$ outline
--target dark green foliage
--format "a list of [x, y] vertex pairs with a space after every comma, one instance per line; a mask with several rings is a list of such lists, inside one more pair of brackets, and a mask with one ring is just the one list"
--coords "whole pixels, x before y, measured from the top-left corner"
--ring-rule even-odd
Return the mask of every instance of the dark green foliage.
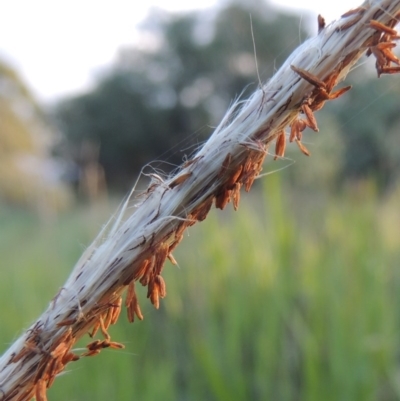
[[179, 126], [184, 127], [186, 122], [182, 119], [176, 118], [180, 114], [178, 109], [173, 111], [153, 107], [149, 107], [151, 92], [151, 83], [142, 81], [141, 77], [123, 72], [112, 75], [103, 81], [94, 92], [64, 103], [59, 109], [65, 133], [71, 142], [76, 148], [77, 155], [81, 142], [88, 141], [100, 144], [100, 161], [105, 169], [111, 185], [116, 187], [133, 181], [133, 172], [137, 172], [148, 162], [164, 152], [182, 139], [176, 132], [169, 130], [172, 123], [177, 130]]
[[340, 181], [356, 181], [367, 178], [374, 178], [382, 191], [391, 187], [398, 180], [400, 173], [400, 91], [397, 76], [383, 76], [380, 80], [368, 78], [356, 83], [351, 91], [343, 97], [343, 101], [334, 109], [340, 125], [339, 134], [344, 143], [343, 158], [341, 164]]
[[210, 135], [209, 124], [216, 125], [233, 99], [238, 97], [246, 87], [245, 96], [253, 91], [258, 84], [254, 56], [250, 17], [251, 13], [261, 77], [265, 79], [272, 75], [273, 71], [298, 44], [299, 19], [277, 13], [261, 1], [257, 9], [232, 4], [218, 13], [213, 22], [201, 20], [198, 14], [153, 16], [147, 23], [147, 30], [162, 43], [155, 51], [141, 51], [137, 49], [127, 49], [122, 52], [119, 60], [108, 73], [99, 80], [95, 88], [89, 93], [61, 102], [56, 109], [56, 119], [76, 160], [83, 166], [86, 162], [80, 155], [82, 144], [88, 142], [100, 145], [99, 161], [105, 169], [109, 186], [128, 189], [145, 163], [161, 159], [167, 163], [151, 163], [167, 172], [177, 165]]
[[[99, 163], [105, 168], [108, 184], [111, 188], [128, 190], [143, 166], [151, 162], [144, 172], [167, 173], [180, 164], [206, 140], [225, 112], [232, 100], [240, 96], [244, 98], [254, 91], [258, 84], [251, 29], [253, 25], [260, 79], [264, 82], [269, 78], [290, 53], [306, 36], [299, 30], [300, 22], [298, 18], [278, 13], [264, 2], [256, 0], [244, 5], [234, 2], [222, 9], [215, 16], [196, 13], [178, 15], [154, 14], [143, 27], [157, 44], [152, 50], [124, 49], [115, 65], [99, 80], [92, 92], [61, 102], [56, 111], [57, 122], [65, 135], [67, 146], [82, 167], [87, 163], [81, 149], [87, 141], [100, 147]], [[320, 167], [318, 171], [302, 166], [300, 175], [292, 168], [293, 184], [303, 183], [309, 178], [308, 184], [336, 188], [372, 177], [382, 193], [397, 182], [400, 169], [400, 159], [398, 106], [400, 102], [400, 94], [395, 76], [370, 79], [362, 67], [350, 74], [348, 82], [355, 81], [354, 88], [339, 100], [327, 103], [326, 107], [316, 114], [322, 135], [318, 136], [306, 129], [304, 140]], [[295, 160], [302, 159], [300, 155], [289, 146], [287, 156]]]

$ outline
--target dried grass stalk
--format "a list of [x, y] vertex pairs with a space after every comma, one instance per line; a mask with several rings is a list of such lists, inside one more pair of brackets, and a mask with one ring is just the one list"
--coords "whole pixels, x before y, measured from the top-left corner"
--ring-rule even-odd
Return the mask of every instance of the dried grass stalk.
[[[323, 107], [326, 101], [335, 99], [345, 93], [349, 87], [332, 92], [337, 83], [343, 80], [353, 65], [364, 53], [375, 56], [378, 75], [399, 72], [399, 60], [391, 53], [398, 37], [395, 28], [400, 7], [400, 0], [369, 0], [358, 8], [345, 13], [340, 20], [326, 26], [323, 17], [318, 18], [318, 36], [308, 40], [294, 52], [276, 74], [247, 100], [235, 102], [206, 144], [172, 177], [164, 182], [160, 180], [152, 182], [131, 215], [123, 223], [122, 216], [127, 211], [125, 206], [105, 238], [103, 231], [79, 260], [70, 277], [42, 315], [0, 358], [0, 401], [29, 400], [33, 395], [38, 400], [46, 400], [46, 390], [68, 363], [83, 357], [97, 354], [104, 348], [123, 348], [122, 344], [112, 342], [107, 332], [109, 325], [117, 321], [122, 305], [121, 295], [127, 290], [126, 306], [129, 321], [143, 318], [133, 283], [137, 281], [148, 287], [148, 297], [156, 308], [166, 293], [165, 283], [161, 275], [164, 263], [167, 258], [176, 263], [171, 252], [180, 242], [187, 227], [205, 219], [212, 205], [222, 209], [231, 201], [238, 208], [241, 187], [249, 191], [254, 180], [259, 174], [271, 143], [278, 138], [275, 148], [276, 156], [283, 157], [287, 141], [285, 128], [290, 126], [289, 140], [296, 142], [303, 153], [310, 154], [301, 142], [303, 130], [307, 127], [319, 130], [313, 113]], [[95, 334], [99, 329], [105, 340], [95, 340], [87, 345], [87, 352], [77, 355], [72, 349], [77, 340], [87, 333]]]

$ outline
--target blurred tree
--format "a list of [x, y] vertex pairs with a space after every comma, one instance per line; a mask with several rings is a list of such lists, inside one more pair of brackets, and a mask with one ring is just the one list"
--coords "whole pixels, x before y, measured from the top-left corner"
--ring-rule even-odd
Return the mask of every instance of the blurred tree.
[[400, 173], [400, 116], [398, 108], [400, 101], [400, 89], [399, 85], [393, 85], [393, 81], [382, 77], [379, 81], [375, 78], [371, 79], [361, 74], [362, 79], [343, 99], [343, 103], [334, 109], [340, 125], [339, 133], [343, 141], [344, 149], [340, 174], [338, 178], [339, 182], [346, 182], [368, 178], [376, 179], [379, 191], [384, 191], [390, 188], [399, 177]]
[[[126, 49], [121, 52], [118, 60], [110, 71], [100, 79], [95, 89], [83, 95], [63, 101], [56, 107], [56, 118], [68, 141], [68, 145], [81, 165], [86, 162], [79, 159], [81, 144], [90, 141], [100, 145], [99, 161], [104, 167], [108, 184], [113, 187], [126, 189], [130, 185], [142, 166], [155, 159], [163, 158], [173, 166], [181, 163], [186, 153], [191, 153], [197, 145], [209, 135], [210, 131], [204, 124], [217, 123], [233, 99], [241, 95], [243, 88], [249, 87], [243, 96], [253, 91], [258, 84], [251, 30], [251, 16], [259, 65], [263, 66], [261, 73], [263, 79], [272, 75], [274, 67], [282, 62], [299, 42], [299, 23], [297, 18], [278, 13], [263, 1], [255, 1], [248, 5], [237, 3], [229, 4], [215, 15], [203, 15], [196, 13], [173, 15], [155, 12], [143, 26], [147, 45], [146, 49]], [[171, 168], [164, 163], [162, 170], [167, 171]]]
[[35, 208], [41, 212], [47, 214], [55, 209], [66, 206], [70, 199], [70, 193], [60, 179], [61, 165], [52, 158], [50, 153], [57, 136], [54, 130], [50, 128], [42, 111], [16, 72], [4, 62], [0, 61], [0, 199], [13, 203], [28, 205]]

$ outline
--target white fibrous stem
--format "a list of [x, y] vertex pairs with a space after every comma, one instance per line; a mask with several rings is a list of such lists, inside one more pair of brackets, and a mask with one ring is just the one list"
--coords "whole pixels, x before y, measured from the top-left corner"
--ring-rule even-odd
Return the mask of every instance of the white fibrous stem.
[[[283, 157], [287, 142], [295, 141], [303, 153], [310, 154], [302, 143], [302, 131], [307, 127], [318, 130], [314, 114], [328, 101], [343, 95], [350, 87], [333, 90], [363, 54], [375, 56], [378, 75], [399, 73], [399, 66], [391, 50], [395, 45], [397, 33], [394, 29], [400, 9], [400, 0], [365, 1], [359, 8], [346, 12], [340, 19], [326, 26], [322, 17], [318, 18], [319, 33], [296, 49], [272, 78], [255, 92], [248, 100], [235, 102], [204, 146], [168, 180], [153, 180], [148, 189], [135, 199], [136, 206], [125, 206], [109, 229], [102, 232], [81, 257], [67, 281], [50, 303], [47, 309], [30, 328], [23, 333], [0, 358], [0, 401], [18, 400], [23, 401], [36, 397], [39, 401], [46, 400], [46, 390], [67, 364], [80, 358], [97, 354], [104, 348], [123, 348], [122, 344], [111, 341], [107, 328], [116, 322], [122, 307], [126, 308], [129, 321], [143, 318], [135, 291], [135, 282], [148, 287], [148, 297], [156, 308], [166, 293], [165, 283], [161, 275], [166, 258], [176, 264], [172, 252], [181, 240], [186, 228], [205, 219], [211, 207], [223, 208], [230, 202], [238, 209], [241, 189], [250, 190], [254, 180], [260, 174], [265, 157], [270, 152], [278, 158]], [[87, 352], [76, 354], [73, 348], [77, 340], [86, 334], [94, 335], [98, 329], [103, 339], [93, 340], [87, 345]], [[120, 297], [127, 291], [124, 303]]]

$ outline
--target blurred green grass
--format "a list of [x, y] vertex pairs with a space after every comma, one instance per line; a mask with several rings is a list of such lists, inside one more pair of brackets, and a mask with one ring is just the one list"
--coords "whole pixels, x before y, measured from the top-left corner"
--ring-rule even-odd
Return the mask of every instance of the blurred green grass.
[[[400, 348], [400, 276], [399, 193], [380, 201], [371, 192], [356, 191], [334, 197], [300, 193], [281, 187], [278, 173], [267, 178], [252, 194], [244, 195], [239, 211], [212, 212], [204, 223], [191, 228], [175, 254], [180, 267], [167, 264], [164, 271], [168, 295], [156, 312], [141, 291], [140, 299], [145, 321], [128, 325], [125, 312], [111, 331], [112, 339], [127, 345], [123, 351], [104, 350], [100, 355], [70, 364], [66, 373], [59, 377], [49, 392], [49, 399], [62, 401], [107, 400], [271, 400], [342, 400], [400, 400], [399, 352]], [[13, 339], [41, 313], [67, 277], [76, 260], [107, 219], [111, 211], [105, 204], [92, 207], [81, 207], [59, 217], [54, 224], [42, 224], [32, 215], [7, 209], [0, 211], [0, 243], [2, 258], [0, 289], [1, 311], [0, 352], [6, 349]], [[91, 340], [85, 338], [77, 347], [82, 347]]]

